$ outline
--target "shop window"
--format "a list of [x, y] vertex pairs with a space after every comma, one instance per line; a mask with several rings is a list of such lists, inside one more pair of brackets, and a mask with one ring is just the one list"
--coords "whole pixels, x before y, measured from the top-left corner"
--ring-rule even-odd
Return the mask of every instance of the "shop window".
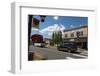
[[74, 37], [74, 33], [71, 33], [71, 37]]
[[83, 36], [83, 31], [79, 31], [76, 33], [77, 37], [82, 36]]
[[66, 35], [65, 33], [65, 37], [68, 37], [67, 33]]
[[80, 34], [80, 36], [83, 36], [83, 31], [81, 31]]

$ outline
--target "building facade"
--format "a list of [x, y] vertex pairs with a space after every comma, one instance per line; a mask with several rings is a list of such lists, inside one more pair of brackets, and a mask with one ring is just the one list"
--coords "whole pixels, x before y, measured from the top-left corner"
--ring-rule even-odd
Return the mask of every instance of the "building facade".
[[79, 47], [85, 49], [87, 49], [88, 44], [87, 46], [88, 42], [88, 27], [89, 26], [85, 25], [83, 26], [82, 26], [74, 28], [64, 30], [64, 34], [63, 41], [65, 43], [69, 41], [75, 42], [78, 46]]

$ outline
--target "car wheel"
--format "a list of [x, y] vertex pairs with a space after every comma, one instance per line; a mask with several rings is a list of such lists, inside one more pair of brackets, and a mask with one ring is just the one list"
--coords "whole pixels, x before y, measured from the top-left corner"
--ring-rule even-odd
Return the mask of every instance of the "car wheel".
[[71, 53], [71, 50], [68, 50], [68, 53]]

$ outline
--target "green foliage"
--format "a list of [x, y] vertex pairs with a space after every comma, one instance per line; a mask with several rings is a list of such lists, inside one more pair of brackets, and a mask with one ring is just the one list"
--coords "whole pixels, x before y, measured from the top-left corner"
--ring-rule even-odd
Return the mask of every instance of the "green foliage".
[[54, 46], [54, 41], [52, 40], [50, 40], [50, 45], [53, 46]]
[[52, 39], [53, 43], [58, 45], [59, 44], [62, 42], [62, 35], [61, 31], [57, 31], [59, 32], [53, 32], [52, 37]]

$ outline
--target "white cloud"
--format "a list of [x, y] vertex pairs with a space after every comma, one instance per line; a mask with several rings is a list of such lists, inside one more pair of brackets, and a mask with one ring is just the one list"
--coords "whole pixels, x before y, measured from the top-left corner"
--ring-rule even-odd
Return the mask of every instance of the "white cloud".
[[78, 26], [83, 26], [81, 24]]
[[63, 30], [65, 29], [64, 25], [60, 24], [54, 24], [52, 25], [47, 27], [41, 30], [34, 28], [32, 28], [32, 31], [31, 35], [32, 35], [37, 33], [43, 35], [44, 38], [51, 38], [52, 37], [52, 33], [55, 31], [61, 31], [63, 35]]
[[32, 31], [35, 31], [33, 30], [38, 31], [40, 30], [37, 28], [33, 28], [32, 26]]
[[32, 27], [31, 31], [31, 35], [36, 34], [40, 34], [40, 30], [36, 28], [34, 28]]
[[80, 24], [80, 26], [85, 26], [81, 24]]
[[60, 24], [53, 24], [55, 25], [48, 26], [48, 27], [41, 30], [40, 31], [41, 34], [44, 35], [46, 34], [48, 37], [51, 37], [53, 32], [56, 31], [61, 31], [63, 33], [64, 28], [65, 29], [64, 25]]
[[49, 31], [48, 36], [51, 36], [52, 34], [52, 32], [50, 32]]
[[64, 25], [60, 24], [55, 24], [50, 26], [49, 26], [46, 28], [45, 28], [40, 31], [41, 33], [48, 32], [60, 31], [65, 29]]
[[52, 17], [55, 19], [53, 20], [58, 20], [59, 17], [57, 16]]
[[70, 25], [70, 28], [74, 28], [74, 26], [72, 25]]

